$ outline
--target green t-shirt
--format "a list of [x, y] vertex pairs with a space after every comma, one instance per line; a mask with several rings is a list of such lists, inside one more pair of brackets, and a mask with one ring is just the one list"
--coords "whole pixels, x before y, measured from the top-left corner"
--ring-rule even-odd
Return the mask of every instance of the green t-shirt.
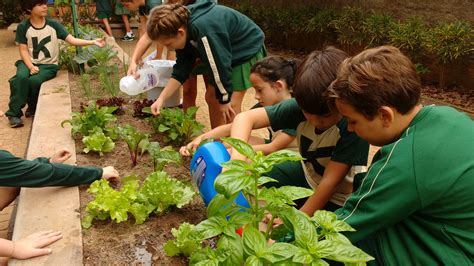
[[352, 194], [341, 209], [336, 211], [338, 218], [345, 221], [355, 228], [356, 232], [347, 232], [346, 236], [375, 258], [380, 265], [474, 265], [474, 123], [468, 116], [449, 107], [426, 106], [419, 112], [398, 140], [382, 147], [376, 155], [367, 173], [355, 176], [360, 186]]
[[22, 21], [17, 28], [15, 41], [18, 43], [27, 45], [30, 57], [34, 64], [58, 64], [59, 50], [59, 39], [65, 40], [69, 34], [61, 24], [55, 20], [46, 18], [45, 25], [41, 28], [36, 28], [30, 23], [29, 19]]
[[265, 108], [273, 130], [278, 130], [284, 128], [296, 128], [298, 145], [301, 156], [305, 158], [303, 162], [303, 167], [308, 184], [314, 189], [319, 185], [326, 166], [330, 160], [352, 165], [351, 169], [344, 180], [337, 186], [336, 191], [329, 201], [342, 206], [346, 199], [352, 192], [352, 184], [354, 175], [365, 170], [367, 162], [369, 144], [367, 142], [359, 138], [355, 133], [347, 131], [347, 123], [345, 119], [341, 119], [338, 123], [329, 128], [323, 132], [316, 132], [314, 127], [305, 118], [295, 99], [289, 99], [277, 105], [270, 106]]

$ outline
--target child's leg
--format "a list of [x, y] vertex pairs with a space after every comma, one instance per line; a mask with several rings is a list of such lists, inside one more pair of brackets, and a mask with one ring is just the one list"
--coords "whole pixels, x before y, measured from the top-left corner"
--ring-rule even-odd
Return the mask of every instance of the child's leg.
[[196, 106], [197, 88], [197, 76], [195, 75], [190, 75], [188, 79], [183, 84], [183, 110], [186, 111], [189, 107]]
[[15, 200], [18, 195], [20, 191], [20, 188], [14, 187], [0, 187], [0, 211], [1, 211], [5, 208], [12, 202]]
[[147, 17], [144, 15], [140, 15], [139, 18], [140, 22], [139, 31], [139, 37], [143, 36], [144, 35], [146, 31]]
[[246, 90], [242, 90], [244, 91], [234, 91], [232, 94], [231, 101], [231, 105], [236, 114], [240, 113], [241, 112], [241, 108], [242, 102], [246, 92]]
[[220, 104], [217, 99], [216, 96], [214, 86], [213, 86], [209, 84], [206, 88], [205, 98], [208, 105], [211, 128], [211, 129], [225, 124], [226, 123], [224, 115], [220, 111]]
[[104, 24], [106, 29], [106, 33], [111, 37], [113, 37], [111, 28], [109, 23], [108, 18], [103, 18], [102, 21]]
[[20, 117], [24, 114], [21, 109], [26, 105], [29, 93], [30, 93], [30, 89], [28, 81], [30, 74], [29, 70], [22, 60], [18, 60], [15, 65], [16, 65], [17, 69], [16, 75], [9, 80], [10, 84], [10, 93], [9, 110], [5, 114], [10, 117]]
[[127, 33], [131, 33], [132, 32], [129, 21], [128, 16], [129, 15], [124, 15], [126, 14], [122, 15], [122, 19], [124, 23], [125, 28]]
[[33, 75], [29, 77], [30, 93], [28, 100], [28, 108], [34, 113], [36, 109], [40, 88], [42, 83], [55, 77], [57, 73], [59, 66], [52, 64], [47, 64], [45, 65], [38, 65], [40, 70], [38, 74]]

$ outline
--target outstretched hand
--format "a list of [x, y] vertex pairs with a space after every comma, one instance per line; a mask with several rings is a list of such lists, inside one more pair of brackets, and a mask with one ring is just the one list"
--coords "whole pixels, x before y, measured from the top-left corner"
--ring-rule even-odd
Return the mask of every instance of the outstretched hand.
[[94, 42], [94, 46], [95, 45], [102, 48], [103, 47], [104, 47], [106, 43], [105, 38], [98, 38], [100, 39], [96, 39], [92, 42]]
[[49, 231], [44, 231], [33, 234], [14, 242], [13, 251], [11, 257], [18, 259], [26, 259], [39, 256], [51, 254], [53, 249], [47, 248], [43, 248], [57, 241], [62, 238], [62, 233], [59, 231], [55, 231], [51, 230]]
[[51, 163], [62, 163], [68, 159], [72, 156], [71, 152], [67, 149], [66, 148], [62, 148], [54, 153], [52, 157], [51, 155], [50, 162]]
[[160, 114], [160, 111], [163, 106], [163, 102], [160, 100], [160, 96], [151, 106], [151, 108], [150, 106], [153, 115], [156, 116]]
[[196, 151], [196, 150], [202, 141], [203, 140], [201, 136], [199, 136], [185, 146], [182, 146], [179, 151], [179, 152], [181, 155], [182, 156], [191, 156], [194, 151]]
[[102, 167], [103, 172], [102, 177], [103, 178], [111, 183], [116, 184], [120, 182], [120, 179], [118, 171], [112, 166], [108, 166], [103, 168]]

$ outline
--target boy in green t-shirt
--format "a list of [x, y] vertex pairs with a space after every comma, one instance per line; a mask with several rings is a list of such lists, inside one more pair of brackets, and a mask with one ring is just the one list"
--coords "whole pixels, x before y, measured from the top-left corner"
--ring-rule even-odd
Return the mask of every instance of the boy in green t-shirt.
[[105, 43], [104, 39], [89, 40], [78, 39], [69, 34], [61, 24], [54, 20], [47, 18], [48, 13], [47, 0], [29, 0], [27, 1], [21, 1], [22, 10], [28, 14], [29, 18], [20, 23], [17, 28], [15, 41], [19, 44], [19, 50], [21, 58], [15, 64], [17, 68], [16, 75], [9, 80], [10, 84], [10, 93], [9, 110], [5, 113], [8, 117], [10, 125], [12, 128], [23, 126], [21, 118], [23, 114], [22, 109], [27, 103], [28, 105], [25, 116], [29, 117], [34, 115], [38, 98], [40, 87], [42, 83], [55, 77], [59, 68], [58, 64], [59, 50], [59, 39], [64, 40], [70, 44], [78, 46], [93, 45], [103, 47]]
[[[272, 106], [250, 110], [237, 115], [232, 125], [231, 136], [247, 141], [250, 135], [251, 130], [270, 126], [274, 131], [286, 128], [291, 129], [296, 129], [300, 155], [306, 159], [302, 162], [288, 162], [274, 166], [272, 171], [265, 174], [279, 182], [277, 183], [266, 183], [273, 186], [289, 185], [312, 188], [316, 191], [307, 199], [301, 210], [311, 216], [318, 209], [334, 210], [340, 207], [352, 191], [352, 178], [355, 173], [362, 171], [367, 162], [368, 150], [368, 144], [354, 134], [346, 130], [347, 121], [338, 113], [331, 110], [327, 104], [324, 96], [328, 87], [335, 78], [338, 65], [349, 55], [338, 49], [329, 47], [321, 51], [314, 51], [306, 57], [297, 71], [293, 88], [294, 98]], [[237, 151], [232, 150], [231, 159], [244, 159]]]
[[334, 99], [335, 106], [348, 122], [348, 129], [373, 145], [382, 146], [376, 155], [368, 172], [357, 176], [354, 182], [358, 187], [348, 199], [342, 208], [336, 211], [338, 218], [350, 224], [357, 231], [347, 232], [346, 236], [366, 252], [376, 258], [374, 264], [391, 265], [474, 265], [474, 198], [472, 194], [474, 187], [474, 122], [466, 115], [446, 106], [421, 106], [420, 101], [421, 85], [413, 63], [395, 47], [383, 46], [366, 50], [342, 63], [336, 79], [329, 90], [329, 96]]

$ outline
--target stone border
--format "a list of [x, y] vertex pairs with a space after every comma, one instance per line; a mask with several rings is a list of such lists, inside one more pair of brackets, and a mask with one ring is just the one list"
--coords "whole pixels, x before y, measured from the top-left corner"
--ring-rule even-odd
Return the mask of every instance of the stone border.
[[[83, 265], [82, 230], [80, 222], [80, 203], [78, 187], [70, 187], [22, 188], [18, 200], [12, 239], [17, 240], [30, 234], [44, 230], [60, 230], [63, 234], [63, 239], [49, 246], [54, 250], [52, 254], [26, 260], [10, 260], [8, 265]], [[60, 70], [55, 78], [42, 84], [36, 114], [33, 122], [28, 146], [26, 154], [27, 159], [52, 155], [57, 149], [65, 147], [71, 151], [72, 156], [66, 163], [74, 164], [76, 160], [75, 142], [71, 136], [71, 129], [68, 123], [63, 129], [60, 125], [63, 120], [70, 119], [72, 109], [69, 84], [69, 75], [67, 70]], [[121, 62], [129, 63], [129, 57], [117, 43], [109, 36], [105, 41], [115, 49]]]
[[[12, 240], [17, 240], [33, 233], [44, 230], [60, 230], [63, 234], [63, 239], [51, 245], [53, 252], [50, 256], [43, 256], [27, 260], [10, 260], [9, 265], [83, 265], [82, 238], [79, 209], [80, 205], [78, 187], [49, 187], [45, 188], [22, 188], [19, 197]], [[68, 71], [60, 70], [56, 78], [46, 82], [42, 85], [36, 114], [33, 123], [26, 158], [31, 159], [42, 156], [48, 156], [58, 149], [64, 147], [71, 151], [72, 156], [67, 163], [72, 163], [76, 162], [74, 141], [71, 137], [70, 127], [61, 128], [60, 123], [64, 120], [70, 118], [71, 110], [71, 104]]]

